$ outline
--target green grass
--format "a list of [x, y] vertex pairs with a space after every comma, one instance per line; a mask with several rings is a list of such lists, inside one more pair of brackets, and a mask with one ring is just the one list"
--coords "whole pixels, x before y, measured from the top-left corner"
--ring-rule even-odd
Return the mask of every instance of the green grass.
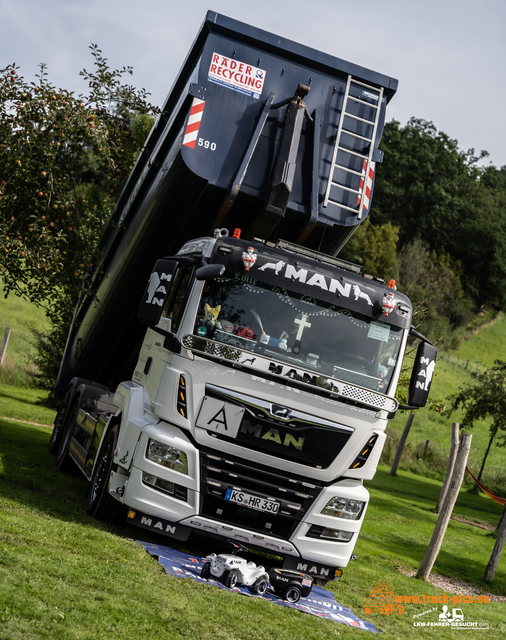
[[[156, 542], [202, 555], [221, 548], [213, 540], [193, 537], [183, 544], [127, 526], [112, 527], [89, 518], [84, 509], [85, 482], [81, 477], [61, 474], [47, 450], [51, 429], [39, 425], [52, 425], [54, 412], [38, 404], [45, 392], [1, 383], [25, 379], [22, 372], [30, 358], [30, 326], [48, 326], [42, 311], [12, 297], [0, 301], [0, 333], [6, 325], [13, 328], [9, 345], [9, 376], [0, 373], [0, 640], [51, 639], [191, 638], [235, 640], [346, 638], [367, 637], [365, 632], [198, 583], [165, 575], [158, 564], [130, 538]], [[328, 586], [338, 601], [377, 626], [388, 638], [409, 639], [429, 632], [431, 638], [445, 638], [458, 632], [447, 629], [413, 627], [414, 615], [425, 614], [419, 620], [438, 620], [435, 614], [426, 612], [435, 604], [409, 602], [403, 614], [363, 614], [362, 607], [372, 588], [380, 582], [392, 584], [397, 596], [441, 596], [441, 589], [411, 577], [422, 561], [437, 519], [434, 512], [449, 451], [451, 422], [461, 420], [458, 412], [449, 419], [424, 409], [417, 412], [408, 440], [408, 452], [395, 479], [388, 474], [389, 466], [382, 464], [373, 481], [366, 483], [372, 499], [355, 550], [358, 559], [348, 565], [341, 580]], [[452, 520], [432, 572], [451, 580], [462, 580], [473, 585], [476, 594], [486, 592], [506, 596], [506, 560], [502, 558], [494, 582], [485, 585], [481, 579], [494, 544], [494, 536], [484, 529]], [[477, 332], [448, 358], [439, 358], [431, 394], [442, 399], [470, 380], [468, 370], [462, 372], [462, 364], [469, 359], [473, 365], [490, 366], [496, 358], [506, 359], [501, 350], [506, 332], [506, 319], [501, 314], [495, 321]], [[461, 491], [453, 516], [495, 527], [502, 507], [484, 496]], [[489, 623], [488, 639], [503, 638], [506, 632], [506, 618], [502, 601], [485, 604], [459, 604], [467, 620]], [[487, 423], [475, 424], [469, 462], [474, 471], [480, 463], [489, 437]], [[492, 448], [484, 480], [503, 482], [497, 492], [504, 496], [504, 449]], [[388, 427], [392, 444], [402, 431], [407, 414], [399, 414]], [[460, 585], [444, 587], [448, 595], [459, 596]], [[425, 440], [430, 441], [426, 460], [422, 458]]]
[[[431, 389], [431, 396], [443, 400], [463, 386], [472, 383], [474, 378], [470, 377], [470, 371], [474, 372], [477, 364], [481, 371], [492, 365], [496, 359], [506, 360], [506, 315], [500, 314], [495, 320], [477, 331], [467, 340], [462, 343], [457, 351], [452, 352], [452, 358], [450, 362], [446, 353], [439, 357], [436, 366], [435, 375]], [[444, 476], [451, 440], [451, 422], [460, 423], [464, 414], [461, 409], [448, 416], [442, 415], [426, 407], [416, 412], [407, 442], [406, 454], [401, 463], [400, 468], [413, 470], [416, 465], [419, 472], [437, 478]], [[483, 478], [484, 484], [506, 498], [506, 475], [505, 471], [506, 451], [504, 447], [492, 446], [487, 461]], [[489, 425], [491, 421], [481, 421], [474, 424], [472, 429], [466, 429], [472, 436], [472, 443], [467, 464], [476, 475], [480, 468], [489, 440]], [[392, 441], [387, 443], [382, 461], [391, 463], [398, 439], [404, 428], [408, 416], [408, 412], [399, 412], [386, 429]], [[429, 456], [432, 452], [432, 458], [429, 464], [424, 464], [422, 457], [425, 444], [429, 440]], [[466, 474], [465, 482], [468, 489], [474, 485], [470, 477]], [[469, 367], [463, 370], [462, 366], [470, 360]]]
[[32, 329], [44, 330], [49, 328], [49, 323], [42, 308], [35, 306], [12, 294], [5, 298], [3, 285], [0, 278], [0, 346], [3, 342], [6, 328], [11, 329], [6, 355], [3, 366], [0, 370], [0, 383], [30, 386], [31, 382], [30, 377], [26, 372], [33, 371], [33, 367], [31, 363], [33, 351], [33, 336]]
[[[441, 415], [434, 411], [426, 408], [416, 411], [408, 440], [414, 447], [428, 440], [448, 453], [451, 441], [451, 422], [460, 422], [463, 416], [461, 409], [449, 416]], [[436, 367], [436, 374], [431, 391], [434, 397], [445, 399], [452, 389], [453, 390], [472, 381], [466, 373], [445, 361], [438, 361]], [[488, 422], [479, 421], [469, 432], [473, 437], [469, 461], [473, 469], [479, 467], [489, 439]], [[503, 448], [492, 447], [488, 459], [487, 467], [504, 466], [505, 452]], [[408, 416], [408, 412], [399, 412], [389, 424], [389, 428], [399, 433], [402, 432]]]
[[[261, 599], [250, 598], [184, 579], [167, 576], [153, 558], [128, 538], [154, 541], [202, 555], [220, 548], [212, 539], [192, 537], [184, 544], [127, 526], [112, 527], [89, 518], [84, 509], [85, 482], [81, 477], [60, 473], [47, 449], [50, 428], [0, 419], [0, 640], [63, 639], [165, 639], [282, 640], [344, 638], [365, 638], [367, 632], [274, 605]], [[387, 638], [400, 639], [419, 638], [421, 628], [413, 626], [414, 617], [436, 605], [407, 603], [404, 614], [363, 614], [362, 607], [372, 588], [381, 581], [393, 585], [396, 596], [436, 596], [445, 593], [430, 584], [405, 575], [417, 569], [425, 553], [436, 521], [434, 510], [441, 483], [402, 470], [395, 479], [388, 475], [388, 467], [381, 466], [374, 480], [366, 483], [371, 495], [371, 503], [355, 551], [358, 559], [346, 568], [342, 580], [328, 585], [338, 601], [383, 630]], [[506, 595], [506, 564], [503, 559], [490, 586], [481, 580], [495, 540], [492, 535], [476, 527], [451, 521], [433, 572], [473, 584], [475, 591]], [[496, 526], [502, 508], [490, 499], [461, 492], [453, 515]], [[490, 624], [487, 638], [500, 640], [506, 632], [504, 602], [481, 604], [459, 604], [467, 620]], [[43, 425], [52, 414], [36, 404], [36, 394], [28, 402], [10, 387], [0, 386], [0, 401], [10, 403], [11, 414]], [[430, 638], [448, 638], [455, 630], [431, 628]], [[460, 586], [447, 588], [445, 594], [458, 597]], [[434, 614], [426, 614], [422, 619], [437, 619]]]
[[37, 422], [44, 425], [51, 426], [54, 421], [55, 410], [42, 407], [40, 403], [46, 398], [47, 393], [43, 391], [35, 389], [20, 388], [12, 385], [0, 385], [0, 418], [14, 420], [18, 420], [28, 422]]
[[501, 313], [498, 317], [483, 328], [476, 331], [468, 340], [464, 340], [459, 346], [459, 348], [451, 352], [452, 358], [452, 362], [456, 362], [458, 357], [460, 366], [468, 360], [472, 363], [481, 365], [480, 369], [491, 367], [496, 359], [506, 360], [506, 315]]

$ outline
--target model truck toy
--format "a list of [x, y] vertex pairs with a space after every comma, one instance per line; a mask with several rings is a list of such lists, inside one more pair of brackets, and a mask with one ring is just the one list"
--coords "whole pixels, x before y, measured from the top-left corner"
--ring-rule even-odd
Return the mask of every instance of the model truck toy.
[[237, 552], [245, 552], [248, 550], [241, 545], [233, 544], [235, 551], [231, 554], [218, 554], [213, 553], [206, 557], [206, 561], [203, 566], [201, 572], [201, 576], [206, 579], [215, 578], [221, 582], [227, 587], [232, 589], [237, 585], [243, 585], [256, 595], [262, 595], [267, 591], [269, 584], [269, 576], [266, 572], [263, 566], [255, 564], [235, 555]]
[[435, 364], [435, 348], [412, 328], [412, 305], [406, 296], [336, 255], [370, 210], [386, 107], [398, 84], [392, 78], [209, 12], [119, 199], [98, 246], [102, 259], [85, 279], [55, 388], [62, 399], [49, 445], [60, 469], [76, 464], [89, 483], [85, 509], [96, 518], [109, 518], [118, 507], [132, 524], [183, 540], [192, 532], [232, 540], [283, 558], [283, 566], [325, 581], [333, 578], [351, 559], [370, 497], [362, 482], [374, 476], [385, 439], [385, 427], [400, 406], [395, 396], [408, 338], [420, 338], [406, 405], [414, 408], [425, 405]]
[[271, 568], [268, 572], [269, 580], [273, 590], [276, 594], [292, 604], [297, 603], [301, 597], [306, 597], [311, 593], [313, 582], [313, 578], [306, 574], [300, 572], [283, 569]]

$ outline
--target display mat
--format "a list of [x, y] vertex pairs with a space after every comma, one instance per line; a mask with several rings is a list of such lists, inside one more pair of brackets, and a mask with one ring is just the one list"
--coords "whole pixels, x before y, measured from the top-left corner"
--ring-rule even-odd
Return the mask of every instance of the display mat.
[[[230, 590], [252, 597], [261, 597], [280, 606], [293, 608], [306, 613], [331, 620], [375, 633], [382, 633], [374, 625], [358, 617], [349, 609], [339, 604], [331, 592], [315, 585], [307, 598], [301, 598], [298, 603], [292, 604], [285, 601], [279, 597], [270, 589], [262, 596], [255, 595], [242, 585]], [[204, 560], [201, 556], [187, 554], [168, 547], [137, 541], [149, 554], [156, 558], [168, 575], [192, 579], [198, 582], [205, 583], [216, 586], [222, 589], [228, 589], [224, 585], [212, 578], [208, 580], [200, 576]]]

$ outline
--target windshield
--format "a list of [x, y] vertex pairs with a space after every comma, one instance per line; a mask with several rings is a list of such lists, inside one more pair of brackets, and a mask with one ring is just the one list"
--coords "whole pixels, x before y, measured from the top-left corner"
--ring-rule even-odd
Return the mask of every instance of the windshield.
[[401, 344], [402, 329], [351, 311], [336, 304], [331, 304], [274, 286], [248, 282], [234, 276], [215, 279], [205, 284], [194, 330], [196, 335], [252, 352], [260, 353], [286, 364], [385, 393], [391, 380]]

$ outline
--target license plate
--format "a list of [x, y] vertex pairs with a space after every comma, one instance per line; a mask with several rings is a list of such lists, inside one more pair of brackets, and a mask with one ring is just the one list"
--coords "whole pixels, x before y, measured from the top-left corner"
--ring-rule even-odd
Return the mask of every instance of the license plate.
[[226, 493], [225, 500], [232, 502], [257, 510], [275, 514], [278, 512], [280, 504], [277, 502], [255, 496], [239, 490], [229, 488]]

